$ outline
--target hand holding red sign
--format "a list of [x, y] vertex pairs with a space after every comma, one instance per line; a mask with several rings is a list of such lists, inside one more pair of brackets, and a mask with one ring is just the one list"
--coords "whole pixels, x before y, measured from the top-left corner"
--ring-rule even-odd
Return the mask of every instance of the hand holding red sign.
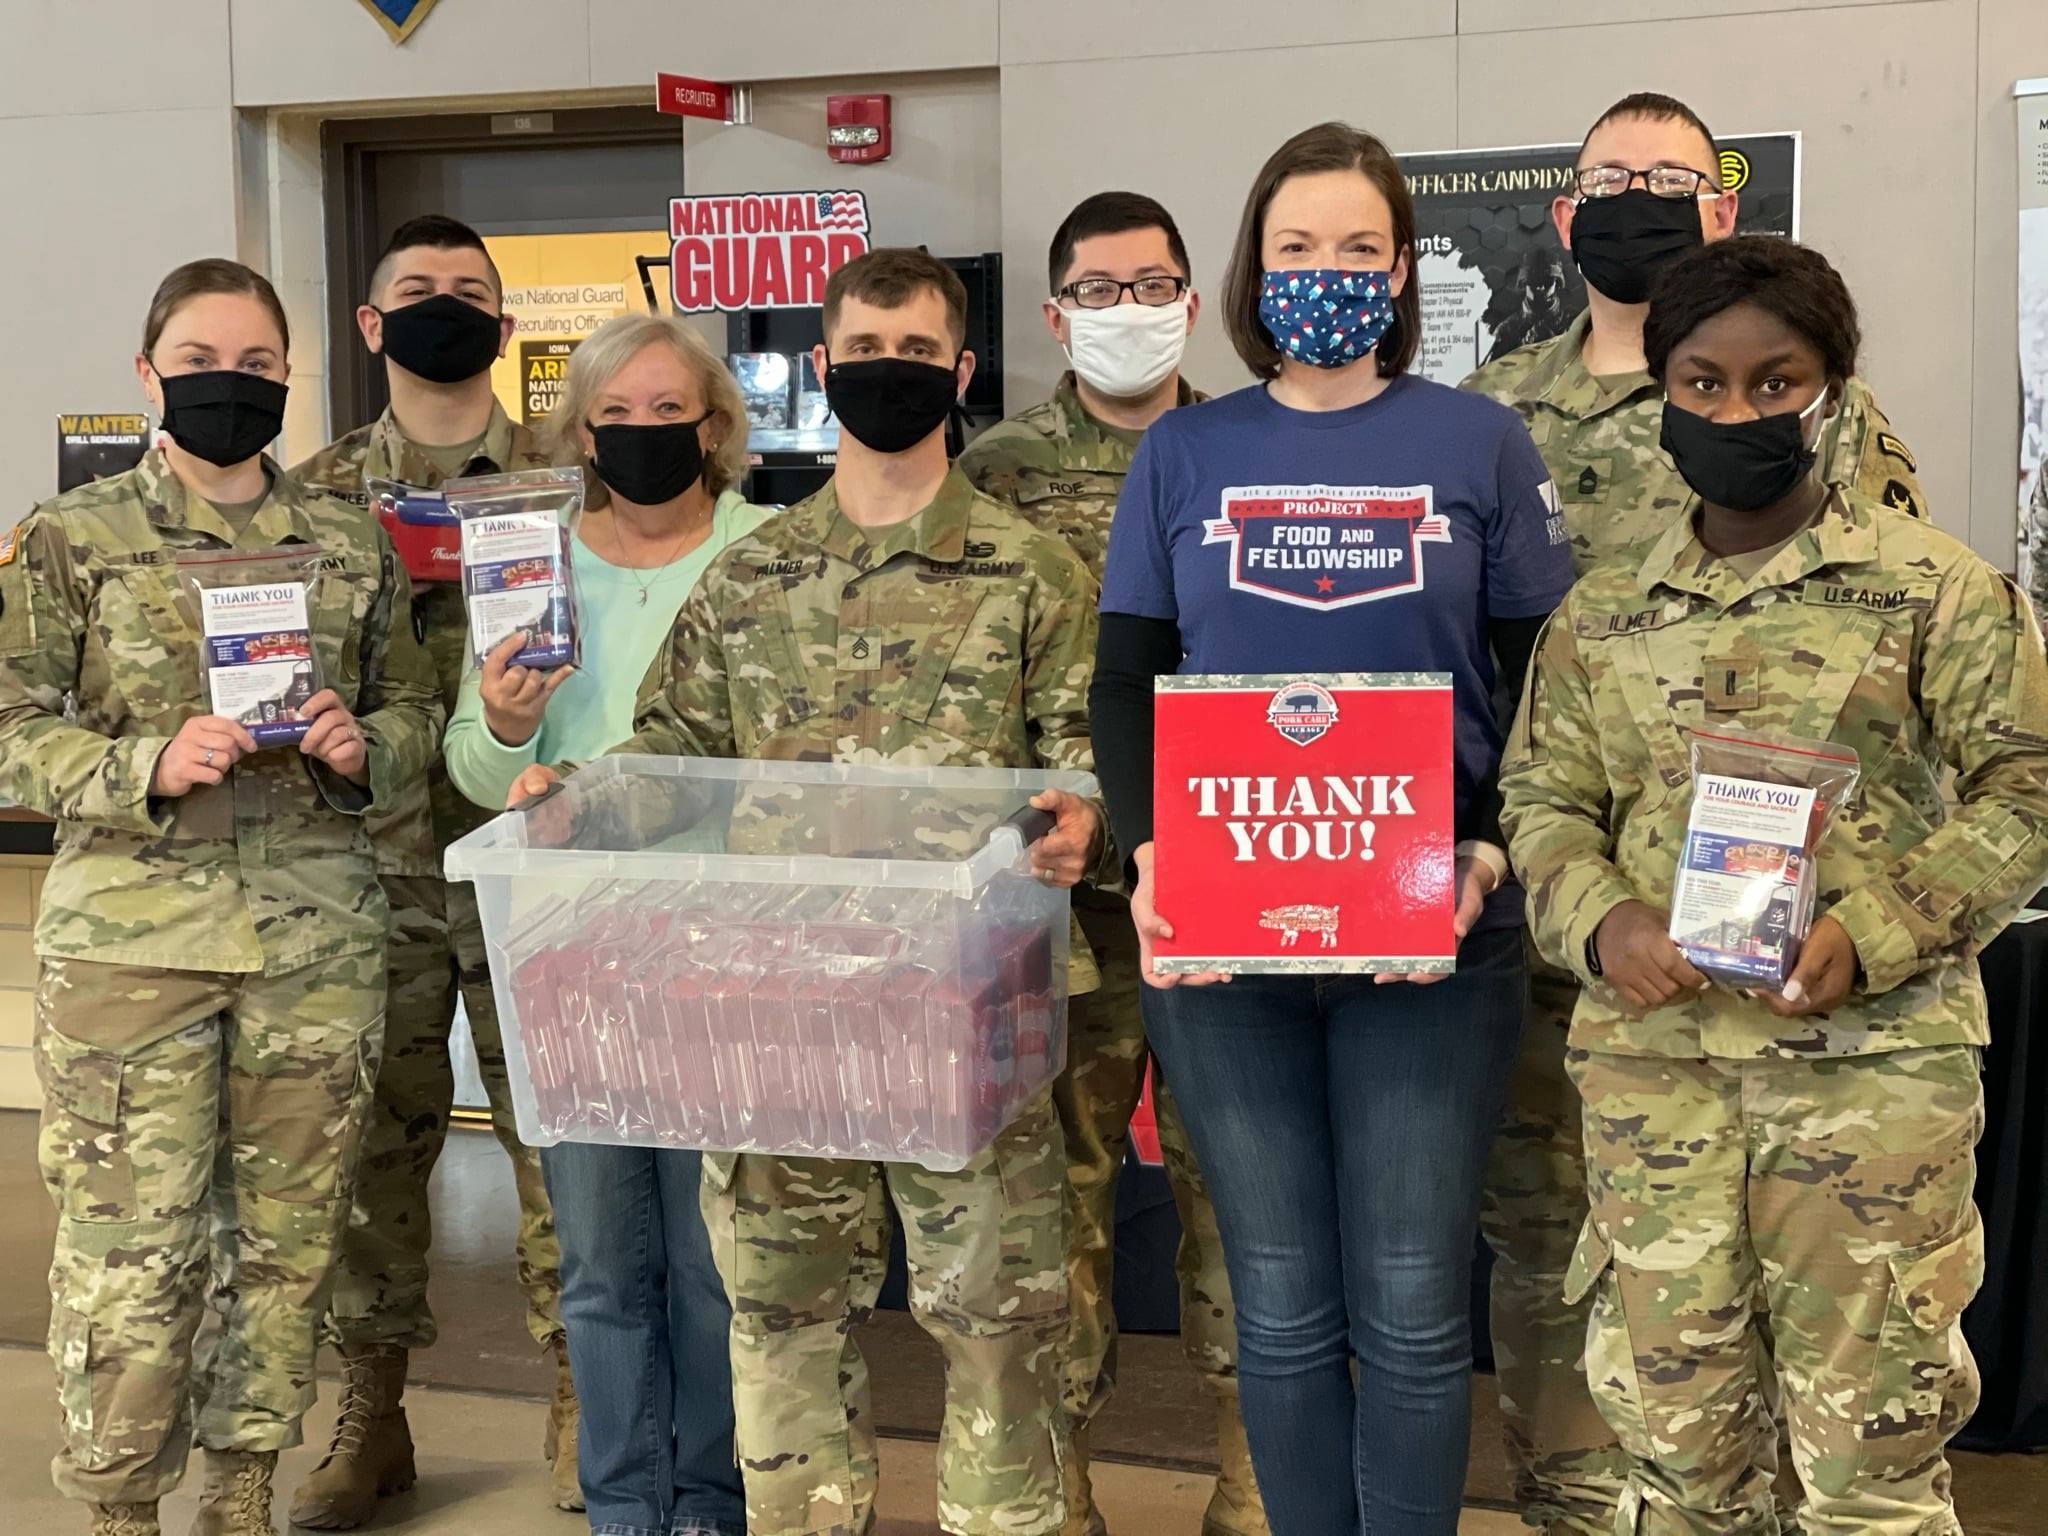
[[[1452, 688], [1442, 674], [1348, 674], [1322, 677], [1161, 677], [1156, 685], [1155, 852], [1132, 906], [1149, 952], [1148, 975], [1375, 972], [1410, 980], [1452, 971], [1458, 939], [1476, 918], [1489, 875], [1453, 868]], [[1172, 916], [1161, 921], [1154, 900]]]

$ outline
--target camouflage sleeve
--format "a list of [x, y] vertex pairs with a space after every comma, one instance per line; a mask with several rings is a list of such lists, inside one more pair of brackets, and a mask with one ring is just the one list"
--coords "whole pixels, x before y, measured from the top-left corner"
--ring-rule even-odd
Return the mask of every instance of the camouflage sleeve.
[[2044, 464], [2037, 473], [2035, 492], [2022, 529], [2022, 546], [2031, 553], [2028, 594], [2037, 620], [2048, 613], [2048, 464]]
[[1518, 349], [1477, 368], [1462, 381], [1458, 388], [1490, 398], [1502, 404], [1513, 406], [1517, 404], [1516, 387], [1528, 368], [1530, 359], [1523, 354], [1526, 349]]
[[636, 701], [634, 736], [610, 748], [608, 753], [674, 756], [737, 757], [739, 753], [731, 710], [722, 627], [707, 582], [700, 580], [680, 610], [667, 651], [657, 655], [640, 687]]
[[416, 638], [411, 621], [410, 580], [384, 532], [375, 530], [380, 566], [379, 589], [364, 622], [358, 658], [361, 681], [355, 710], [366, 739], [369, 781], [367, 792], [318, 763], [312, 765], [316, 781], [330, 806], [348, 815], [394, 803], [403, 788], [427, 777], [438, 755], [445, 710], [431, 663]]
[[1852, 394], [1842, 413], [1839, 442], [1842, 456], [1830, 464], [1827, 479], [1861, 492], [1883, 504], [1923, 520], [1928, 516], [1925, 496], [1917, 479], [1917, 460], [1897, 434], [1861, 379], [1852, 382]]
[[1006, 423], [997, 423], [969, 444], [955, 464], [976, 490], [1014, 507], [1019, 460], [1015, 452], [1005, 449], [1009, 433]]
[[1527, 890], [1532, 933], [1542, 954], [1592, 984], [1587, 944], [1612, 908], [1638, 895], [1611, 861], [1614, 839], [1610, 826], [1612, 804], [1589, 683], [1575, 645], [1567, 608], [1546, 625], [1504, 756], [1500, 785], [1513, 868]]
[[166, 829], [169, 818], [152, 807], [149, 790], [156, 763], [171, 738], [163, 736], [108, 737], [66, 722], [63, 701], [79, 684], [80, 640], [90, 616], [64, 529], [58, 521], [34, 515], [0, 539], [0, 793], [25, 807], [61, 821], [96, 824], [152, 836]]
[[1945, 823], [1829, 911], [1855, 944], [1869, 994], [1881, 994], [1905, 982], [1942, 954], [1987, 943], [2048, 877], [2048, 663], [2039, 629], [2018, 591], [1980, 560], [1966, 556], [1942, 585], [1921, 644], [1919, 702], [1944, 759], [1956, 770], [1957, 810]]
[[[1039, 600], [1028, 637], [1023, 682], [1026, 729], [1036, 757], [1047, 769], [1094, 774], [1094, 755], [1089, 731], [1087, 697], [1096, 646], [1097, 617], [1094, 604], [1087, 599], [1088, 583], [1078, 561], [1070, 557], [1055, 572], [1046, 572], [1038, 585]], [[1099, 793], [1091, 801], [1100, 817], [1103, 833], [1100, 857], [1085, 878], [1091, 883], [1112, 889], [1121, 878], [1121, 859], [1114, 849], [1105, 803]]]

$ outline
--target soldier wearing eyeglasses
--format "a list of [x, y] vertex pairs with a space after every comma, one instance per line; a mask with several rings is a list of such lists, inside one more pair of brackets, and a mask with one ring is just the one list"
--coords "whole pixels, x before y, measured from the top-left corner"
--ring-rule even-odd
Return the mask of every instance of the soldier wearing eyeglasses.
[[[966, 449], [958, 465], [980, 491], [1012, 504], [1036, 526], [1065, 540], [1099, 581], [1116, 501], [1143, 431], [1170, 409], [1202, 398], [1179, 375], [1182, 352], [1199, 310], [1185, 247], [1170, 213], [1153, 199], [1132, 192], [1102, 192], [1083, 200], [1065, 219], [1051, 241], [1045, 318], [1071, 365], [1049, 399], [991, 428]], [[1070, 999], [1068, 1067], [1053, 1090], [1068, 1157], [1070, 1327], [1063, 1393], [1074, 1439], [1065, 1475], [1068, 1536], [1099, 1536], [1106, 1528], [1091, 1496], [1086, 1431], [1113, 1391], [1116, 1361], [1112, 1273], [1117, 1182], [1150, 1057], [1140, 1011], [1138, 952], [1126, 896], [1083, 886], [1074, 892], [1079, 924], [1100, 962], [1101, 987]], [[1213, 1212], [1170, 1093], [1154, 1074], [1161, 1153], [1183, 1225], [1180, 1262], [1182, 1345], [1217, 1403], [1220, 1473], [1203, 1522], [1203, 1536], [1263, 1536], [1267, 1530], [1238, 1409], [1233, 1307]]]
[[[1681, 101], [1644, 92], [1621, 100], [1595, 123], [1576, 158], [1574, 185], [1551, 208], [1558, 237], [1586, 279], [1588, 309], [1563, 333], [1482, 366], [1464, 384], [1519, 411], [1556, 483], [1578, 573], [1654, 543], [1681, 514], [1691, 495], [1660, 443], [1663, 393], [1647, 369], [1642, 335], [1651, 291], [1663, 269], [1686, 252], [1735, 233], [1739, 194], [1722, 183], [1718, 147], [1704, 122]], [[1489, 1170], [1482, 1224], [1496, 1261], [1492, 1285], [1492, 1329], [1508, 1446], [1523, 1518], [1546, 1533], [1611, 1533], [1627, 1463], [1596, 1407], [1579, 1363], [1586, 1339], [1586, 1306], [1562, 1301], [1573, 1248], [1587, 1210], [1579, 1099], [1565, 1071], [1565, 1038], [1579, 990], [1574, 979], [1530, 955], [1532, 1011]], [[1914, 459], [1860, 378], [1851, 377], [1816, 446], [1821, 479], [1918, 516], [1925, 515]]]

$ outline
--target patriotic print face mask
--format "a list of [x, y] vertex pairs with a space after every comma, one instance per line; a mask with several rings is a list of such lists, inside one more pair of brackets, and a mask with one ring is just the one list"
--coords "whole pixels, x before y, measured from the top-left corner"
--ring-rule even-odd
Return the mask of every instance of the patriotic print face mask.
[[1266, 272], [1259, 309], [1261, 319], [1283, 357], [1323, 368], [1342, 367], [1370, 353], [1394, 324], [1390, 272], [1316, 269]]

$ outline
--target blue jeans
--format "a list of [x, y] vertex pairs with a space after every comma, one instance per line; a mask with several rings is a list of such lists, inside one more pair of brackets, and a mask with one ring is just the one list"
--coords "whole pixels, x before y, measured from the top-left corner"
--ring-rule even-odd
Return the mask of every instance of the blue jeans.
[[1471, 1269], [1482, 1175], [1522, 1024], [1526, 984], [1519, 929], [1474, 933], [1462, 944], [1458, 973], [1435, 985], [1375, 984], [1371, 977], [1242, 976], [1226, 985], [1146, 992], [1147, 1027], [1214, 1202], [1235, 1303], [1242, 1412], [1273, 1536], [1455, 1536], [1469, 1443]]
[[581, 1484], [592, 1536], [745, 1536], [744, 1490], [734, 1455], [728, 1299], [713, 1263], [699, 1207], [700, 1158], [693, 1152], [563, 1142], [540, 1152], [561, 1250], [561, 1313], [582, 1414], [578, 1445]]

